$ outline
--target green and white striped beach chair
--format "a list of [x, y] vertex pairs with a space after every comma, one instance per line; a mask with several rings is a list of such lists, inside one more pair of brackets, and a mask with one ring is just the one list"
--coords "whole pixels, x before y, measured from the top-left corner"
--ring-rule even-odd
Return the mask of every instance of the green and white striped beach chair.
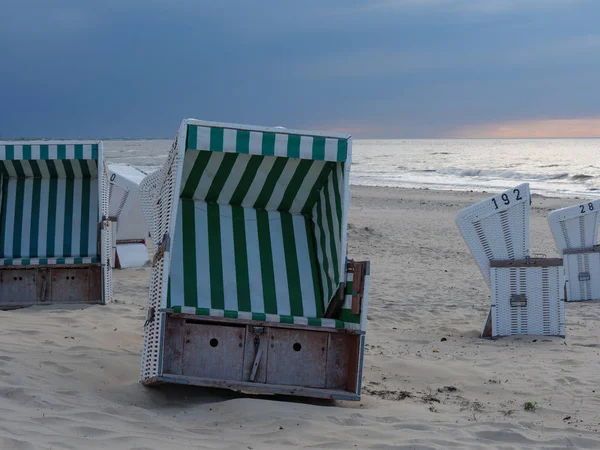
[[110, 222], [103, 220], [108, 214], [108, 181], [106, 177], [101, 142], [59, 141], [7, 141], [0, 143], [0, 308], [6, 309], [40, 304], [63, 303], [104, 303], [112, 298], [111, 268], [108, 262], [111, 241]]
[[349, 202], [350, 136], [188, 120], [183, 121], [165, 166], [142, 181], [140, 191], [155, 249], [140, 379], [145, 384], [170, 382], [232, 388], [241, 390], [331, 398], [359, 399], [369, 280], [369, 263], [346, 260], [347, 217]]

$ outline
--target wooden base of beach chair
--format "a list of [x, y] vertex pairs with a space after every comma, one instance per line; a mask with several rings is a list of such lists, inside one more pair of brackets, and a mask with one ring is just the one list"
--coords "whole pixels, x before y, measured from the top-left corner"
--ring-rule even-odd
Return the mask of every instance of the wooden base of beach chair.
[[100, 265], [91, 264], [78, 266], [60, 265], [44, 265], [23, 267], [19, 266], [8, 266], [0, 269], [0, 309], [11, 309], [31, 306], [35, 305], [88, 303], [103, 304], [102, 293], [102, 269]]
[[294, 395], [309, 397], [354, 400], [360, 399], [361, 370], [364, 347], [364, 334], [331, 328], [250, 321], [167, 313], [163, 321], [164, 327], [159, 376], [144, 381], [145, 385], [167, 382], [224, 388], [253, 393]]

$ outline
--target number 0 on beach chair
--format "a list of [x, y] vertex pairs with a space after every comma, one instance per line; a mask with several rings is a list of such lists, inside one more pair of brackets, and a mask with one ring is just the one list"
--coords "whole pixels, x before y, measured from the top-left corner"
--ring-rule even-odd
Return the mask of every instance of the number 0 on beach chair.
[[528, 184], [522, 184], [501, 194], [466, 208], [459, 212], [456, 221], [458, 227], [491, 290], [491, 309], [483, 329], [482, 336], [491, 337], [521, 334], [564, 336], [564, 306], [562, 260], [546, 258], [529, 258], [529, 245], [530, 193]]
[[145, 385], [163, 382], [191, 384], [254, 392], [356, 400], [360, 397], [369, 279], [369, 263], [346, 260], [351, 136], [188, 120], [184, 120], [164, 167], [141, 182], [142, 204], [149, 221], [155, 248], [140, 378]]
[[12, 141], [0, 143], [0, 308], [4, 309], [51, 303], [106, 303], [112, 296], [110, 257], [111, 224], [108, 218], [108, 184], [102, 152], [102, 143], [73, 141], [57, 142]]
[[598, 234], [600, 222], [600, 199], [553, 211], [549, 214], [548, 219], [557, 247], [565, 262], [565, 271], [566, 301], [600, 300], [600, 248], [598, 244]]
[[142, 210], [139, 194], [139, 185], [147, 174], [139, 169], [124, 165], [109, 165], [110, 181], [110, 196], [109, 215], [113, 225], [113, 267], [119, 268], [142, 267], [148, 260], [148, 250], [146, 246], [146, 239], [148, 235], [148, 226]]

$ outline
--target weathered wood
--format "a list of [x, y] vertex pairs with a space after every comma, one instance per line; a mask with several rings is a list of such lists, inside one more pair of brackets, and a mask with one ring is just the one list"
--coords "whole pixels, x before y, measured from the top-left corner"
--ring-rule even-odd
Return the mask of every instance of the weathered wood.
[[336, 333], [351, 334], [356, 335], [365, 333], [360, 330], [353, 330], [313, 326], [298, 324], [290, 324], [282, 323], [230, 318], [211, 316], [204, 316], [192, 314], [168, 312], [169, 316], [183, 318], [189, 321], [193, 321], [197, 323], [219, 323], [237, 325], [247, 325], [260, 326], [272, 328], [299, 329], [300, 330]]
[[102, 267], [98, 265], [99, 266], [93, 266], [89, 268], [90, 275], [89, 278], [89, 296], [88, 300], [93, 302], [97, 302], [99, 303], [103, 302], [102, 294], [103, 288], [102, 271]]
[[52, 296], [51, 301], [54, 303], [77, 303], [83, 301], [89, 300], [89, 278], [90, 272], [88, 268], [51, 268], [52, 288]]
[[331, 300], [328, 305], [325, 313], [323, 318], [330, 318], [335, 319], [339, 317], [345, 300], [345, 293], [344, 295], [345, 288], [345, 284], [340, 284], [334, 296]]
[[263, 352], [262, 348], [259, 347], [253, 364], [251, 373], [250, 377], [250, 381], [254, 382], [255, 380], [258, 367], [261, 360], [262, 354]]
[[324, 388], [326, 381], [326, 369], [328, 333], [299, 330], [269, 328], [269, 343], [267, 365], [267, 383], [274, 384]]
[[245, 327], [235, 326], [201, 324], [186, 322], [185, 326], [183, 360], [182, 370], [185, 375], [226, 380], [242, 380], [245, 336]]
[[543, 268], [548, 267], [563, 266], [563, 259], [557, 258], [529, 258], [531, 259], [513, 260], [490, 260], [490, 267], [495, 268], [509, 268], [516, 267], [514, 268], [527, 267], [539, 267]]
[[183, 375], [184, 338], [185, 324], [185, 319], [176, 319], [168, 317], [167, 316], [165, 326], [164, 348], [162, 372], [166, 374]]
[[342, 390], [312, 388], [280, 385], [272, 384], [264, 384], [239, 381], [240, 382], [187, 376], [165, 375], [152, 378], [144, 382], [144, 385], [153, 385], [163, 383], [174, 383], [207, 387], [222, 388], [249, 393], [258, 394], [270, 394], [287, 395], [327, 399], [351, 400], [355, 401], [360, 400], [360, 395]]
[[26, 306], [30, 306], [36, 303], [37, 299], [37, 271], [34, 269], [18, 269], [10, 270], [2, 269], [0, 272], [0, 307], [5, 308], [12, 308]]
[[[268, 327], [246, 326], [246, 335], [244, 359], [243, 381], [253, 381], [259, 383], [266, 383], [266, 369], [268, 354]], [[253, 379], [254, 364], [257, 360], [258, 351], [260, 355]], [[263, 334], [255, 333], [253, 331], [263, 331]]]
[[329, 334], [328, 339], [328, 346], [326, 370], [326, 388], [339, 389], [346, 389], [348, 381], [349, 363], [349, 359], [352, 346], [351, 340], [360, 339], [360, 336], [356, 336], [333, 334]]
[[42, 304], [50, 302], [52, 298], [52, 292], [51, 269], [48, 267], [41, 267], [36, 269], [37, 271], [37, 301]]
[[363, 296], [364, 294], [364, 276], [366, 272], [366, 263], [362, 262], [355, 262], [354, 265], [353, 291], [352, 295], [352, 299], [351, 312], [354, 314], [360, 314]]
[[348, 342], [348, 363], [347, 361], [348, 374], [346, 390], [353, 393], [357, 393], [360, 383], [359, 376], [361, 376], [362, 371], [360, 366], [361, 338], [360, 336], [355, 339], [353, 339]]

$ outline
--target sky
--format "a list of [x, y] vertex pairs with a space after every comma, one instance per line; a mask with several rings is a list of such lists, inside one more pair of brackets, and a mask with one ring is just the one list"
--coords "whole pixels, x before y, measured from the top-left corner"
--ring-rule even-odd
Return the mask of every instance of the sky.
[[358, 138], [533, 137], [600, 137], [600, 0], [307, 0], [291, 2], [287, 0], [231, 0], [0, 0], [0, 137], [127, 138], [174, 137], [181, 119], [188, 117], [227, 122], [346, 132]]

